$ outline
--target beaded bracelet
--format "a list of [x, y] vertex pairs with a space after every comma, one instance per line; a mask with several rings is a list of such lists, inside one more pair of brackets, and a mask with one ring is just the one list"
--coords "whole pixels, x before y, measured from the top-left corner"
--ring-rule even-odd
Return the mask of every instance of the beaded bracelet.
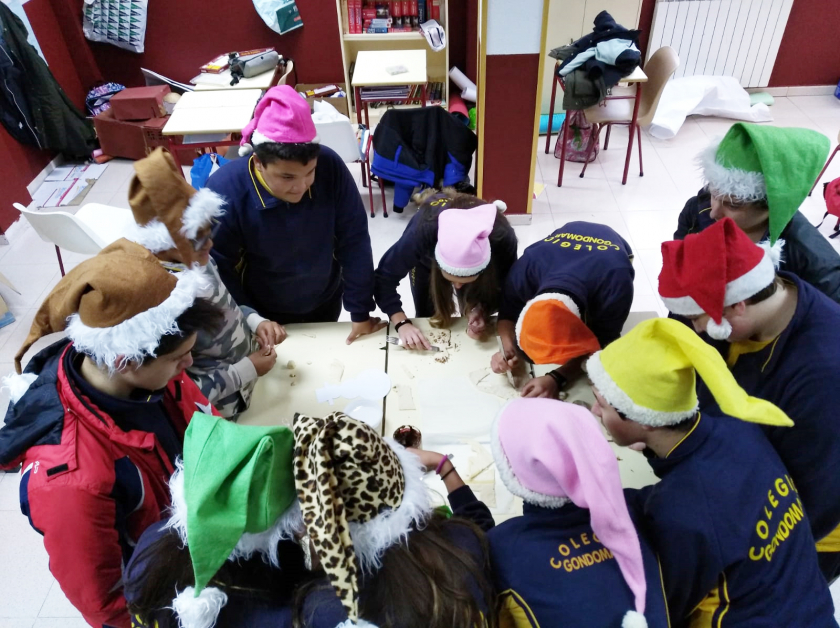
[[448, 454], [444, 456], [443, 457], [437, 466], [435, 473], [438, 475], [440, 475], [441, 470], [446, 462], [450, 460], [453, 456], [452, 454]]

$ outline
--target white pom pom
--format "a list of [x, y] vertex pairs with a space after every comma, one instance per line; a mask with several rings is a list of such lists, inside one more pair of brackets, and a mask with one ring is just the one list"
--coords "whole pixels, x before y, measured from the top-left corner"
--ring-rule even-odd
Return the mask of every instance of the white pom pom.
[[625, 615], [622, 622], [622, 628], [647, 628], [648, 625], [645, 616], [635, 611], [628, 611]]
[[25, 373], [20, 375], [13, 373], [2, 378], [3, 389], [8, 389], [10, 393], [10, 398], [13, 405], [26, 393], [28, 389], [38, 376], [32, 373]]
[[253, 151], [253, 146], [249, 143], [241, 144], [238, 152], [241, 158], [250, 155]]
[[728, 340], [731, 334], [732, 330], [731, 324], [724, 318], [722, 318], [722, 322], [718, 324], [712, 319], [710, 318], [707, 324], [706, 329], [710, 337], [716, 340]]
[[775, 269], [779, 268], [782, 257], [783, 248], [785, 244], [784, 239], [779, 239], [771, 247], [769, 240], [765, 240], [758, 244], [765, 250], [765, 251], [771, 262], [772, 262]]
[[497, 200], [492, 203], [496, 206], [497, 210], [501, 213], [504, 213], [507, 209], [507, 205], [504, 201], [500, 200]]
[[355, 622], [349, 619], [336, 626], [336, 628], [377, 628], [377, 626], [373, 624], [362, 619], [359, 619]]
[[220, 610], [227, 602], [228, 596], [218, 588], [212, 587], [204, 588], [196, 598], [193, 587], [187, 587], [174, 598], [172, 609], [177, 614], [180, 628], [212, 628], [216, 623]]

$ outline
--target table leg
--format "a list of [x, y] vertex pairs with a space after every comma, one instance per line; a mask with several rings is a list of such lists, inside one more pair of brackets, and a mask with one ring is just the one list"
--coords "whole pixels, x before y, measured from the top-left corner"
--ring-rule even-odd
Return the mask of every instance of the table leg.
[[549, 116], [548, 120], [546, 144], [544, 153], [549, 154], [550, 150], [550, 143], [552, 132], [552, 127], [556, 93], [558, 80], [555, 74], [552, 80], [552, 89], [550, 101]]
[[644, 176], [643, 167], [642, 151], [641, 132], [640, 128], [637, 128], [636, 131], [638, 143], [639, 156], [640, 172], [640, 177]]
[[562, 182], [564, 171], [568, 133], [569, 119], [569, 113], [567, 110], [563, 125], [562, 135], [558, 133], [558, 141], [562, 141], [558, 181], [558, 187], [562, 187]]
[[361, 91], [359, 87], [354, 87], [354, 93], [355, 97], [354, 98], [356, 110], [357, 118], [357, 124], [362, 124], [361, 109], [362, 105], [361, 100]]
[[173, 137], [167, 138], [169, 152], [170, 152], [172, 156], [179, 173], [184, 176], [180, 159], [179, 160], [178, 152], [180, 148], [183, 148], [183, 146], [176, 143]]
[[629, 165], [632, 152], [634, 137], [638, 115], [642, 90], [642, 83], [637, 83], [635, 99], [634, 100], [634, 107], [630, 125], [628, 145], [623, 176], [622, 185], [626, 184], [629, 169]]

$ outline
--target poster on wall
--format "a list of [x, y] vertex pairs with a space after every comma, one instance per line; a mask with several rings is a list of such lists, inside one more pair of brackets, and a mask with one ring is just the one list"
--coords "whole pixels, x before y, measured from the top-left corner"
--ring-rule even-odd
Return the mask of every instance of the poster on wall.
[[262, 19], [271, 29], [281, 35], [304, 26], [295, 0], [253, 0], [255, 8]]
[[86, 38], [92, 41], [108, 43], [127, 50], [138, 53], [144, 52], [144, 43], [146, 27], [148, 0], [84, 0], [83, 21], [83, 29]]

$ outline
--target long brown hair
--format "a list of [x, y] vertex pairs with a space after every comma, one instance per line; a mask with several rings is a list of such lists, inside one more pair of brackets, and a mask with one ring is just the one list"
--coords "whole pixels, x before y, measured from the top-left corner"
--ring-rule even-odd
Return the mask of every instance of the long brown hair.
[[[407, 540], [387, 549], [381, 559], [381, 567], [372, 575], [366, 576], [362, 582], [359, 604], [360, 617], [382, 628], [476, 628], [495, 625], [495, 595], [490, 576], [489, 547], [483, 532], [470, 521], [458, 518], [446, 519], [442, 514], [435, 514], [423, 529], [412, 531]], [[301, 586], [295, 597], [294, 628], [306, 628], [303, 610], [306, 596], [325, 584], [322, 580]], [[478, 559], [457, 544], [451, 534], [457, 528], [473, 533], [481, 544], [482, 558]]]
[[[464, 316], [475, 307], [480, 306], [488, 316], [498, 310], [502, 288], [499, 281], [495, 263], [492, 257], [487, 268], [480, 273], [475, 281], [464, 285], [460, 290], [455, 290], [452, 284], [444, 278], [434, 256], [431, 263], [431, 279], [430, 290], [435, 313], [429, 320], [433, 327], [442, 328], [449, 328], [457, 310]], [[439, 214], [445, 209], [468, 209], [486, 204], [486, 201], [471, 195], [455, 193], [451, 195], [448, 203], [442, 208], [432, 205], [432, 198], [418, 210], [423, 213], [420, 219], [437, 222]], [[491, 247], [509, 237], [513, 229], [509, 222], [501, 213], [497, 213], [493, 229], [489, 237]]]

